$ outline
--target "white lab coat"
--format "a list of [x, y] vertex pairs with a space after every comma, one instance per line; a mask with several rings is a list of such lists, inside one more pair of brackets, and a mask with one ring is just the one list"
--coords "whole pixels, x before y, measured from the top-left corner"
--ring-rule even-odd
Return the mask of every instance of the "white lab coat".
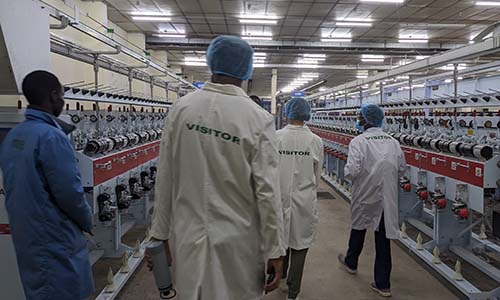
[[241, 88], [231, 85], [207, 83], [203, 89], [187, 95], [179, 100], [170, 111], [162, 138], [155, 194], [155, 210], [151, 232], [153, 237], [162, 240], [169, 239], [173, 258], [174, 280], [179, 300], [256, 300], [262, 298], [265, 281], [265, 267], [268, 259], [283, 256], [285, 252], [281, 236], [283, 229], [278, 179], [278, 156], [274, 120], [271, 115], [252, 101]]
[[383, 213], [386, 232], [386, 238], [395, 239], [399, 238], [398, 203], [399, 176], [404, 173], [406, 165], [404, 155], [398, 142], [378, 128], [369, 128], [362, 134], [353, 139], [350, 144], [347, 163], [345, 167], [345, 176], [352, 181], [352, 200], [351, 204], [352, 228], [358, 230], [370, 229], [377, 230]]
[[283, 211], [284, 229], [284, 239], [288, 247], [297, 250], [310, 248], [313, 242], [319, 217], [317, 201], [317, 187], [319, 183], [323, 158], [323, 143], [321, 138], [311, 132], [307, 126], [300, 126], [288, 125], [283, 129], [278, 131], [278, 149], [280, 153], [280, 186]]

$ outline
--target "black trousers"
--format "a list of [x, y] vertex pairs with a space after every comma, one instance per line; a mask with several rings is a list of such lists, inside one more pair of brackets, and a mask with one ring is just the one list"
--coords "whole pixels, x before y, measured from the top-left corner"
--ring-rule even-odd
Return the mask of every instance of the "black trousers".
[[[390, 289], [390, 276], [392, 268], [391, 249], [390, 240], [386, 238], [386, 233], [385, 229], [384, 216], [382, 215], [381, 221], [379, 226], [379, 230], [375, 232], [375, 238], [376, 254], [374, 272], [375, 282], [378, 289]], [[358, 230], [352, 229], [350, 234], [349, 247], [347, 254], [345, 258], [345, 262], [349, 268], [356, 270], [358, 267], [358, 260], [363, 248], [366, 232], [366, 230]]]
[[303, 273], [306, 257], [308, 249], [297, 250], [288, 248], [283, 264], [282, 275], [283, 279], [287, 278], [288, 294], [288, 299], [296, 299], [300, 292]]

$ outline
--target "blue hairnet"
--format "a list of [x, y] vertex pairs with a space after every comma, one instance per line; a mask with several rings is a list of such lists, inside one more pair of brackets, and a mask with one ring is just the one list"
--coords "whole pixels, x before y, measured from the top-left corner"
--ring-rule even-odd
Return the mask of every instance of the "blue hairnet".
[[285, 113], [288, 119], [290, 120], [294, 120], [307, 121], [310, 119], [311, 115], [311, 108], [309, 104], [305, 99], [301, 98], [293, 98], [287, 102], [285, 106]]
[[366, 122], [367, 123], [375, 127], [382, 127], [384, 118], [384, 113], [382, 109], [378, 106], [374, 104], [363, 104], [361, 108], [361, 113]]
[[247, 42], [236, 36], [228, 36], [222, 35], [214, 39], [211, 43], [207, 51], [207, 63], [212, 74], [224, 75], [243, 80], [247, 80], [252, 76], [253, 70], [253, 49]]

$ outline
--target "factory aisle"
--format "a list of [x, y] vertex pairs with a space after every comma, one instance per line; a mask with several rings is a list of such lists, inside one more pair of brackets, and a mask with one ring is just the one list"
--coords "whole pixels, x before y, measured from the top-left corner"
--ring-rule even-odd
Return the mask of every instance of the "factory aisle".
[[[359, 271], [356, 276], [349, 275], [340, 268], [336, 258], [339, 253], [345, 251], [350, 225], [350, 216], [348, 204], [331, 190], [326, 184], [322, 183], [321, 187], [319, 232], [315, 244], [309, 253], [306, 265], [300, 300], [367, 300], [382, 299], [369, 288], [369, 284], [373, 281], [374, 243], [372, 233], [368, 233], [364, 251], [360, 261]], [[459, 299], [398, 246], [393, 244], [392, 248], [393, 254], [392, 299], [399, 300], [415, 300], [428, 299], [452, 300]], [[157, 300], [158, 296], [155, 288], [153, 276], [147, 271], [147, 267], [144, 263], [119, 295], [118, 300]], [[286, 300], [286, 294], [278, 290], [266, 296], [263, 300]], [[333, 197], [322, 197], [329, 191]]]

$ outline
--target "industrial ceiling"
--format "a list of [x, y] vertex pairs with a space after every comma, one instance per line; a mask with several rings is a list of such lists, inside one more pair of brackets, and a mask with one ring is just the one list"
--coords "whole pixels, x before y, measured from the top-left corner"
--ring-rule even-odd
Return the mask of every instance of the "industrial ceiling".
[[[193, 76], [193, 80], [207, 80], [209, 73], [203, 63], [205, 49], [213, 37], [223, 34], [251, 36], [250, 42], [261, 56], [257, 61], [250, 92], [263, 96], [270, 96], [271, 69], [278, 68], [278, 88], [285, 91], [302, 72], [313, 73], [318, 75], [300, 88], [325, 80], [321, 87], [330, 87], [413, 61], [432, 54], [466, 45], [478, 34], [490, 25], [500, 21], [500, 4], [478, 5], [478, 1], [452, 0], [344, 0], [337, 1], [309, 0], [227, 1], [223, 0], [107, 0], [109, 19], [129, 32], [142, 32], [146, 34], [149, 49], [167, 49], [171, 66], [181, 66], [185, 75]], [[144, 12], [168, 17], [155, 20], [139, 20], [133, 17]], [[403, 3], [385, 3], [389, 1]]]

